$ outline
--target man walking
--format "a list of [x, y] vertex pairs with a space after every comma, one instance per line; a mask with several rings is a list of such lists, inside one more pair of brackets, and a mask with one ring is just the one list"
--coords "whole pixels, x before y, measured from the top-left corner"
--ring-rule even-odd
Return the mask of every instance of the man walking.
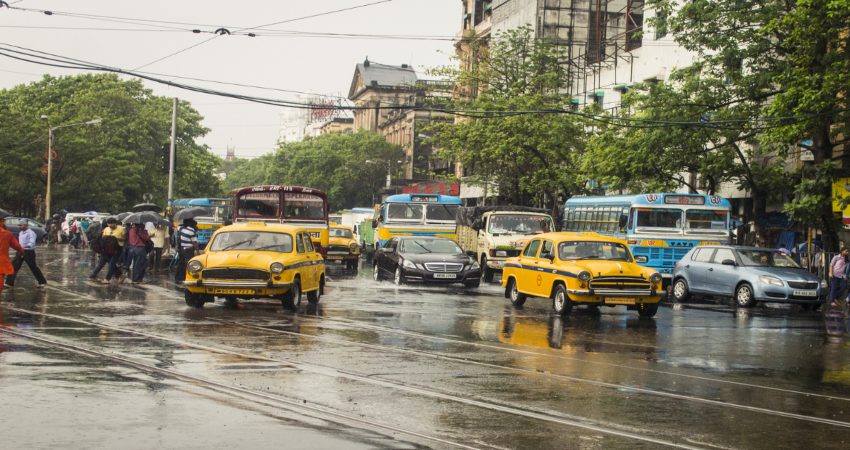
[[175, 282], [179, 284], [185, 281], [186, 271], [186, 265], [189, 260], [194, 257], [198, 246], [196, 235], [196, 231], [197, 223], [192, 219], [186, 218], [178, 229], [176, 234], [178, 257], [178, 262], [175, 274]]
[[0, 283], [0, 292], [1, 294], [5, 284], [4, 280], [5, 276], [14, 274], [15, 270], [8, 254], [10, 247], [16, 250], [20, 255], [24, 250], [12, 233], [5, 228], [5, 217], [0, 217]]
[[23, 263], [25, 262], [37, 280], [39, 288], [42, 288], [48, 283], [37, 265], [35, 248], [36, 246], [36, 236], [35, 232], [28, 228], [28, 224], [25, 220], [19, 223], [19, 234], [18, 239], [23, 251], [18, 253], [13, 262], [14, 274], [6, 278], [6, 287], [13, 287], [17, 275]]
[[90, 280], [96, 281], [99, 273], [108, 263], [108, 268], [106, 278], [107, 283], [114, 277], [119, 278], [122, 274], [118, 264], [122, 254], [122, 246], [125, 241], [125, 234], [123, 226], [118, 226], [117, 219], [110, 217], [106, 222], [106, 227], [101, 234], [101, 252], [99, 262], [90, 276]]
[[841, 307], [839, 299], [840, 295], [846, 288], [846, 270], [848, 266], [848, 256], [850, 256], [850, 250], [846, 247], [842, 247], [840, 253], [833, 257], [829, 265], [830, 294], [831, 306], [834, 307]]

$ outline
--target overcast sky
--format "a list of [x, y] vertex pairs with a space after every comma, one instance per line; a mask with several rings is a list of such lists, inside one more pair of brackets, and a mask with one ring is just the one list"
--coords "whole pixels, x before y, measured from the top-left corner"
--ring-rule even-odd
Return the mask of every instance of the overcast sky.
[[[210, 31], [223, 27], [233, 31], [380, 1], [376, 0], [289, 0], [243, 1], [197, 0], [149, 0], [142, 2], [107, 0], [5, 0], [13, 7], [53, 11], [57, 14], [0, 8], [0, 42], [21, 46], [106, 65], [166, 74], [284, 89], [346, 96], [356, 64], [368, 56], [370, 60], [387, 64], [411, 64], [421, 73], [427, 68], [450, 63], [453, 47], [451, 41], [312, 37], [271, 35], [271, 31], [255, 30], [258, 36], [220, 36], [172, 57], [150, 64], [157, 59], [209, 39], [213, 34], [197, 34], [172, 28], [200, 29]], [[267, 29], [354, 34], [453, 36], [461, 29], [461, 0], [391, 0], [370, 6], [272, 26]], [[223, 156], [228, 145], [234, 146], [238, 156], [251, 157], [273, 150], [278, 137], [285, 109], [191, 92], [145, 82], [156, 94], [189, 100], [205, 118], [204, 125], [212, 130], [203, 140], [215, 153]], [[0, 89], [38, 80], [45, 73], [58, 76], [77, 72], [16, 61], [0, 56]], [[185, 81], [185, 83], [243, 94], [296, 100], [295, 94]], [[123, 19], [142, 19], [186, 23], [143, 26]], [[73, 30], [60, 28], [98, 28], [102, 30]], [[110, 16], [87, 19], [78, 15]], [[58, 12], [75, 14], [71, 18]]]

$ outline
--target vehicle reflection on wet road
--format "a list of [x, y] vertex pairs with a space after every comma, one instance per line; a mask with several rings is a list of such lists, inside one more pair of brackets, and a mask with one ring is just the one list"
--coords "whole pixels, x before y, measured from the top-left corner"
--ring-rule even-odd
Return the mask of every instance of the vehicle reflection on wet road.
[[274, 300], [243, 301], [233, 310], [220, 301], [199, 310], [186, 307], [181, 292], [163, 273], [143, 285], [102, 285], [86, 282], [91, 259], [63, 249], [46, 249], [39, 253], [51, 286], [39, 291], [27, 276], [0, 297], [0, 394], [7, 401], [0, 418], [16, 430], [3, 440], [22, 446], [127, 446], [120, 434], [134, 435], [138, 446], [211, 446], [343, 448], [607, 448], [845, 448], [850, 427], [850, 347], [844, 337], [827, 337], [822, 315], [785, 306], [738, 310], [721, 301], [664, 306], [654, 319], [641, 319], [623, 307], [576, 311], [565, 319], [551, 314], [549, 301], [531, 298], [522, 310], [511, 307], [498, 284], [482, 284], [481, 288], [402, 286], [372, 281], [369, 267], [355, 275], [330, 267], [332, 278], [320, 303], [286, 311]]

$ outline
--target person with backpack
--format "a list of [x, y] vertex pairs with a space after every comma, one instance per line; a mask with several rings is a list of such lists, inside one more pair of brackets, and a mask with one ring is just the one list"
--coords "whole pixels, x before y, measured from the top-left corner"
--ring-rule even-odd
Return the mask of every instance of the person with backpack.
[[197, 222], [192, 219], [186, 218], [177, 230], [174, 235], [176, 239], [176, 248], [178, 252], [178, 262], [175, 273], [175, 282], [179, 284], [185, 281], [186, 273], [186, 265], [189, 260], [195, 256], [198, 246], [196, 235], [197, 233]]
[[114, 218], [109, 218], [106, 222], [107, 226], [102, 232], [97, 245], [100, 256], [98, 263], [89, 278], [90, 280], [97, 281], [99, 272], [108, 264], [108, 268], [105, 282], [108, 283], [113, 277], [120, 278], [122, 274], [119, 264], [120, 258], [122, 254], [122, 246], [125, 240], [125, 232], [124, 227], [118, 225], [118, 220]]

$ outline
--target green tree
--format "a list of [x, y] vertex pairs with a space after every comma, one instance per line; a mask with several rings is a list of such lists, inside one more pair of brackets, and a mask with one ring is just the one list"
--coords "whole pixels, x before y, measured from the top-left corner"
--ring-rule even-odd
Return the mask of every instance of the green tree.
[[[161, 147], [170, 140], [172, 99], [154, 95], [137, 80], [124, 81], [115, 75], [81, 75], [56, 78], [48, 76], [37, 82], [0, 91], [0, 111], [3, 117], [3, 129], [0, 133], [0, 171], [7, 175], [0, 179], [4, 205], [18, 212], [30, 214], [34, 212], [33, 199], [44, 192], [45, 178], [43, 172], [48, 123], [39, 118], [45, 114], [51, 126], [83, 122], [96, 118], [104, 119], [102, 125], [59, 128], [54, 135], [54, 145], [59, 155], [54, 165], [52, 202], [53, 209], [121, 211], [142, 200], [143, 193], [152, 193], [156, 202], [164, 204], [166, 200], [167, 174], [163, 168]], [[222, 191], [215, 173], [221, 161], [195, 140], [209, 131], [201, 125], [202, 117], [186, 102], [179, 102], [178, 109], [177, 159], [175, 197], [216, 196]]]
[[[545, 40], [535, 39], [529, 27], [508, 31], [492, 39], [488, 51], [475, 51], [471, 64], [463, 64], [458, 68], [443, 68], [436, 71], [457, 83], [457, 91], [463, 93], [479, 93], [474, 98], [460, 97], [448, 103], [455, 108], [471, 112], [459, 116], [454, 123], [436, 123], [430, 126], [431, 138], [444, 158], [462, 162], [470, 179], [497, 185], [502, 201], [520, 204], [542, 204], [555, 210], [558, 195], [569, 196], [583, 191], [587, 179], [577, 170], [586, 136], [582, 121], [575, 116], [561, 113], [569, 101], [563, 94], [567, 89], [564, 68], [559, 62], [564, 56], [557, 46]], [[510, 111], [526, 111], [519, 114]]]
[[328, 195], [331, 211], [358, 206], [371, 205], [379, 200], [387, 172], [387, 163], [391, 164], [403, 156], [401, 147], [389, 143], [379, 134], [362, 130], [356, 133], [340, 134], [327, 134], [316, 137], [309, 137], [299, 142], [281, 144], [275, 152], [242, 163], [226, 178], [226, 186], [230, 189], [249, 185], [268, 184], [302, 185], [321, 190]]

